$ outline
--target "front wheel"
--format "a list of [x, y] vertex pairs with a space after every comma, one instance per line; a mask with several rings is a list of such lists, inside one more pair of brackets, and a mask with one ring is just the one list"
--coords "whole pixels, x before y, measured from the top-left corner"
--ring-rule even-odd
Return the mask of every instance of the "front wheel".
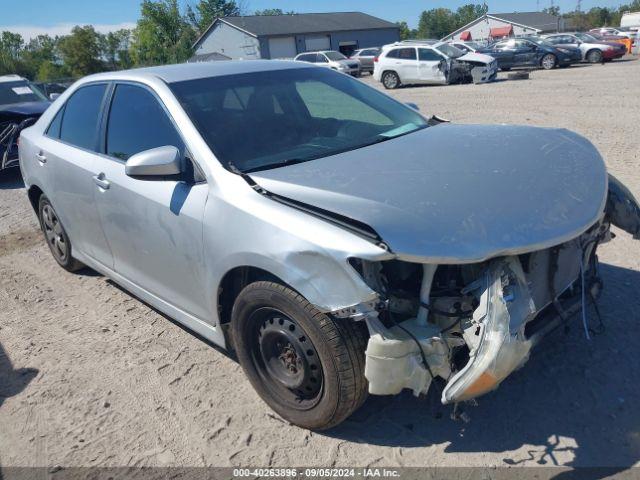
[[586, 57], [587, 61], [590, 63], [601, 63], [603, 58], [603, 53], [599, 50], [595, 49], [590, 51], [589, 51]]
[[545, 54], [541, 60], [541, 65], [543, 69], [548, 70], [555, 68], [557, 61], [555, 55], [551, 54]]
[[383, 74], [382, 79], [383, 86], [387, 89], [394, 89], [399, 87], [401, 83], [398, 75], [395, 72], [389, 71]]
[[367, 385], [364, 373], [364, 354], [368, 333], [365, 325], [348, 319], [335, 319], [318, 311], [300, 295], [287, 287], [273, 282], [259, 281], [244, 288], [237, 298], [232, 311], [231, 334], [239, 361], [249, 380], [262, 399], [283, 418], [300, 427], [319, 430], [333, 427], [351, 415], [366, 399]]

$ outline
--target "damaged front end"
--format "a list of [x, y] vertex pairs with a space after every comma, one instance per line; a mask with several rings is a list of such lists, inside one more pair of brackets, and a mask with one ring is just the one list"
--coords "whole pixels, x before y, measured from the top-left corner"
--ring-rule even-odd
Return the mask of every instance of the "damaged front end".
[[[376, 311], [366, 317], [370, 335], [366, 353], [366, 374], [370, 393], [381, 395], [396, 394], [407, 387], [416, 395], [426, 394], [433, 380], [438, 377], [447, 382], [441, 394], [443, 404], [469, 400], [493, 390], [510, 374], [528, 360], [531, 349], [544, 335], [586, 307], [586, 300], [596, 301], [602, 285], [598, 275], [597, 246], [611, 238], [609, 228], [612, 223], [637, 237], [640, 232], [640, 207], [629, 191], [615, 179], [611, 178], [606, 210], [598, 222], [577, 238], [553, 247], [524, 254], [500, 257], [474, 264], [454, 265], [420, 264], [396, 260], [373, 262], [352, 259], [352, 264], [371, 288], [380, 294], [381, 301]], [[590, 329], [583, 316], [585, 332]]]
[[497, 66], [496, 62], [486, 63], [475, 61], [469, 61], [457, 59], [452, 59], [448, 68], [447, 77], [449, 84], [459, 84], [472, 83], [477, 84], [491, 82], [497, 77]]

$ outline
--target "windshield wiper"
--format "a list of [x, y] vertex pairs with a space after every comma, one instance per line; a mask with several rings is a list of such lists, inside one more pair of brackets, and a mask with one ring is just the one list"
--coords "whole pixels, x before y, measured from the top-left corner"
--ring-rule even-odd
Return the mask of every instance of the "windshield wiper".
[[292, 165], [302, 163], [309, 160], [313, 160], [313, 157], [304, 159], [297, 158], [289, 159], [278, 162], [271, 163], [260, 166], [242, 170], [244, 174], [268, 169], [272, 169]]

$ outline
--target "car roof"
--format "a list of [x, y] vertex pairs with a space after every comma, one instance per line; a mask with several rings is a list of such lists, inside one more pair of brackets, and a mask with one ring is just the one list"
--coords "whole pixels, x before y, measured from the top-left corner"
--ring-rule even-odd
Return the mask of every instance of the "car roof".
[[25, 81], [26, 79], [18, 75], [15, 74], [12, 74], [8, 75], [0, 76], [0, 83], [12, 82], [19, 81]]
[[186, 63], [142, 68], [95, 74], [83, 78], [83, 83], [89, 81], [112, 80], [142, 80], [159, 78], [167, 83], [172, 83], [210, 77], [249, 73], [305, 68], [315, 68], [294, 61], [272, 60], [223, 60], [219, 61]]

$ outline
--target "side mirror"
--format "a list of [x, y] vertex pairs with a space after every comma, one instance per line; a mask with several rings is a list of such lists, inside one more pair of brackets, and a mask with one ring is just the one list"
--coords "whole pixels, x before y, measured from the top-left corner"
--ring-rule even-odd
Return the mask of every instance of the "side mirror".
[[411, 108], [417, 111], [420, 111], [420, 109], [418, 105], [412, 102], [407, 102], [404, 104]]
[[127, 161], [125, 165], [125, 174], [132, 177], [161, 177], [181, 174], [183, 172], [180, 152], [175, 146], [163, 146], [144, 151], [131, 156]]
[[50, 95], [49, 93], [49, 98], [52, 102], [53, 101], [59, 97], [60, 97], [61, 94], [59, 93], [51, 93]]

